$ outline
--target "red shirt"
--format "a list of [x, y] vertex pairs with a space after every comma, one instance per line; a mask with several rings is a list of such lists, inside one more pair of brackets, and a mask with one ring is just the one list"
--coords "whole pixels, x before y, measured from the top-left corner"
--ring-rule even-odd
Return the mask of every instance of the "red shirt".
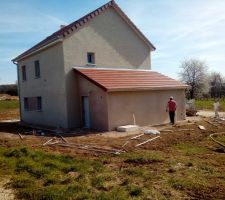
[[167, 106], [168, 110], [171, 111], [176, 111], [176, 101], [172, 100], [169, 100]]

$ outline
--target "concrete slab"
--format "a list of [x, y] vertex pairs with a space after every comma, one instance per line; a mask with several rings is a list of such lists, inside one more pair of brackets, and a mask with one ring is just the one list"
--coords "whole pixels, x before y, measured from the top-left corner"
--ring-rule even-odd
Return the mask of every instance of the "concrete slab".
[[139, 131], [140, 129], [140, 127], [136, 125], [124, 125], [126, 126], [121, 126], [117, 127], [117, 131], [122, 132], [128, 132]]

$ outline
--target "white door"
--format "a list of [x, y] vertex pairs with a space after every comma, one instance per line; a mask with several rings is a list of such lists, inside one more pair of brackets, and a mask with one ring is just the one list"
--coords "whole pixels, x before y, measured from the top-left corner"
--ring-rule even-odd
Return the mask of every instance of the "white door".
[[90, 120], [89, 105], [89, 97], [85, 96], [83, 96], [82, 99], [82, 111], [83, 127], [86, 128], [90, 128]]

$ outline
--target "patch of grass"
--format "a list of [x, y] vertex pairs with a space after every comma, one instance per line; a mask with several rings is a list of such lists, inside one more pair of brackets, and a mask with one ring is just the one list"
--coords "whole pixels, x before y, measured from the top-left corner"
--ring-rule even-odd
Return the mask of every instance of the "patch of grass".
[[34, 186], [34, 182], [35, 180], [27, 174], [25, 173], [23, 174], [21, 174], [12, 178], [11, 182], [11, 186], [16, 189], [17, 188], [27, 188], [32, 186], [33, 184]]
[[225, 135], [219, 135], [221, 136], [217, 136], [216, 139], [217, 140], [225, 145]]
[[203, 154], [209, 151], [208, 150], [208, 149], [203, 147], [195, 146], [194, 144], [186, 143], [178, 143], [180, 144], [176, 144], [175, 147], [177, 150], [183, 153], [188, 156], [189, 156], [197, 154]]
[[168, 181], [169, 185], [173, 188], [177, 190], [189, 190], [193, 188], [194, 187], [194, 183], [190, 180], [183, 178], [173, 178], [175, 177], [171, 178]]
[[132, 184], [131, 184], [127, 186], [127, 189], [131, 197], [132, 195], [132, 197], [135, 196], [141, 196], [142, 192], [142, 188], [139, 186]]
[[163, 160], [162, 154], [158, 152], [154, 151], [155, 152], [147, 151], [140, 151], [136, 152], [133, 152], [127, 153], [123, 155], [124, 161], [125, 163], [134, 164], [149, 164], [153, 163], [162, 162]]
[[0, 103], [0, 111], [3, 110], [14, 109], [18, 109], [19, 107], [19, 101], [17, 100], [1, 100]]
[[199, 170], [208, 175], [210, 175], [214, 173], [214, 168], [208, 165], [204, 164], [205, 165], [201, 164], [198, 168]]
[[[195, 103], [197, 110], [213, 110], [213, 107], [214, 99], [202, 99], [200, 100], [195, 100]], [[225, 111], [225, 100], [223, 99], [221, 99], [220, 102], [220, 111]]]
[[97, 194], [95, 198], [93, 199], [100, 200], [126, 200], [131, 199], [129, 195], [125, 189], [126, 188], [124, 188], [117, 186], [115, 187], [111, 190], [107, 192], [103, 191], [101, 193]]

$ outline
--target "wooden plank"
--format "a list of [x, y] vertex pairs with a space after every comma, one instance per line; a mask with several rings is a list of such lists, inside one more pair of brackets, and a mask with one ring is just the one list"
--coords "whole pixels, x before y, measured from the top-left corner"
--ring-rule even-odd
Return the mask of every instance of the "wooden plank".
[[83, 144], [67, 143], [61, 143], [57, 141], [58, 142], [52, 143], [48, 143], [48, 145], [53, 145], [55, 144], [59, 146], [68, 147], [74, 148], [83, 149], [91, 151], [102, 152], [107, 153], [120, 154], [118, 153], [122, 152], [124, 151], [120, 149], [116, 149], [104, 147], [93, 146], [84, 144], [82, 145]]
[[21, 140], [25, 139], [24, 138], [18, 131], [18, 134]]
[[215, 126], [213, 127], [218, 127], [218, 126], [211, 122], [206, 120], [203, 120], [209, 124]]
[[180, 131], [194, 131], [194, 129], [177, 129], [179, 130], [175, 130], [179, 132]]
[[53, 142], [53, 138], [49, 140], [44, 143], [43, 142], [43, 146], [44, 146], [51, 142], [52, 140]]
[[136, 145], [135, 147], [138, 147], [147, 143], [160, 137], [161, 136], [156, 136], [156, 137], [149, 139], [143, 142]]
[[138, 138], [146, 134], [143, 133], [142, 134], [135, 136], [129, 139], [133, 140]]
[[160, 130], [160, 132], [173, 132], [173, 130]]
[[57, 134], [60, 138], [61, 136], [61, 138], [64, 142], [69, 143], [62, 135], [58, 134]]
[[52, 142], [49, 142], [48, 145], [52, 145], [60, 143], [60, 141], [56, 141]]
[[126, 141], [122, 146], [123, 147], [125, 147], [129, 142], [130, 141]]

